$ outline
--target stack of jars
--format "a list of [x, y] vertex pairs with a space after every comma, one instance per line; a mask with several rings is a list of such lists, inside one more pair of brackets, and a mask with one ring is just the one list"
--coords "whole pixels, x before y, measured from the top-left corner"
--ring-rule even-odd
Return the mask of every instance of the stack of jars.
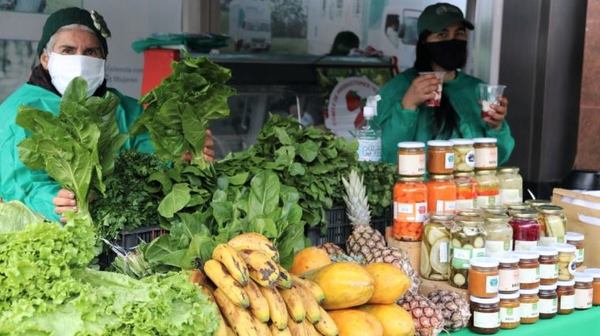
[[468, 274], [468, 291], [470, 298], [471, 317], [469, 327], [473, 332], [481, 334], [493, 334], [499, 331], [501, 324], [500, 299], [498, 295], [499, 285], [499, 262], [495, 259], [487, 257], [475, 257], [470, 260], [470, 268]]
[[555, 317], [558, 311], [558, 307], [557, 284], [559, 272], [558, 271], [558, 252], [557, 248], [540, 246], [536, 250], [539, 254], [539, 275], [540, 279], [539, 296], [539, 319], [550, 319]]
[[428, 206], [428, 212], [431, 214], [435, 213], [440, 214], [454, 214], [456, 210], [457, 187], [453, 177], [455, 158], [453, 143], [449, 141], [440, 141], [434, 140], [427, 143], [428, 148], [427, 153], [427, 170], [429, 174], [429, 180], [427, 184], [428, 198], [427, 202]]
[[498, 159], [497, 140], [494, 138], [476, 138], [474, 140], [476, 181], [477, 185], [476, 190], [476, 208], [488, 208], [500, 204], [499, 195], [500, 197], [500, 182], [496, 174]]

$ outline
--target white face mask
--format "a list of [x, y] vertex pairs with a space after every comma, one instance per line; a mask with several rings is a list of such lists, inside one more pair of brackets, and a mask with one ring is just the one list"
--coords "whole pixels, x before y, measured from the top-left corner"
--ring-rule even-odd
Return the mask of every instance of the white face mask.
[[48, 65], [48, 69], [52, 83], [60, 94], [63, 95], [69, 83], [76, 77], [81, 77], [87, 81], [88, 85], [88, 97], [93, 95], [97, 88], [103, 83], [105, 76], [104, 68], [106, 60], [93, 57], [80, 55], [63, 55], [51, 52], [49, 56]]

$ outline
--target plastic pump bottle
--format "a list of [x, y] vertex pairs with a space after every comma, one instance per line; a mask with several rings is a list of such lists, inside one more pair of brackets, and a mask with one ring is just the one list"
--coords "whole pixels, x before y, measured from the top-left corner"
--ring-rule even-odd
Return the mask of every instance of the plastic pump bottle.
[[368, 161], [377, 162], [381, 161], [381, 130], [377, 124], [373, 120], [377, 113], [377, 102], [382, 98], [378, 95], [373, 96], [369, 96], [363, 109], [364, 121], [363, 125], [359, 129], [357, 133], [357, 138], [359, 145], [358, 151], [359, 161]]

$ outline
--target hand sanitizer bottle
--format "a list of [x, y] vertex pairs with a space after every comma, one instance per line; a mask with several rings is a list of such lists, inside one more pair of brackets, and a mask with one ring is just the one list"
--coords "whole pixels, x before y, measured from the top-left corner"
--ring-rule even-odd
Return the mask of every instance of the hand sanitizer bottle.
[[369, 96], [363, 109], [364, 121], [363, 125], [358, 129], [357, 138], [359, 146], [358, 151], [359, 161], [368, 161], [377, 162], [381, 161], [381, 130], [377, 124], [373, 120], [377, 113], [377, 102], [382, 98], [378, 95], [374, 96]]

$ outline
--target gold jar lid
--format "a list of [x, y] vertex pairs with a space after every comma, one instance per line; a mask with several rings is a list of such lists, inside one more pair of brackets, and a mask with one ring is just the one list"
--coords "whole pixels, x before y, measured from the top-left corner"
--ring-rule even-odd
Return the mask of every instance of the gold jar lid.
[[403, 182], [422, 182], [424, 181], [424, 177], [422, 176], [411, 177], [409, 176], [401, 176], [398, 180], [398, 181]]
[[477, 176], [483, 176], [492, 175], [496, 175], [496, 170], [490, 169], [488, 170], [477, 170], [476, 173]]
[[447, 174], [433, 174], [429, 176], [430, 178], [430, 180], [441, 181], [454, 180], [453, 175]]
[[502, 167], [498, 169], [499, 174], [500, 173], [507, 174], [518, 174], [519, 172], [519, 168], [517, 167]]
[[513, 217], [521, 219], [537, 219], [538, 214], [537, 213], [537, 212], [530, 210], [523, 210], [525, 211], [515, 213], [514, 212]]
[[563, 210], [563, 208], [559, 206], [553, 205], [543, 205], [538, 207], [538, 212], [539, 210], [542, 214], [553, 215], [557, 215], [562, 214]]
[[475, 175], [475, 173], [473, 172], [458, 172], [454, 173], [454, 175], [455, 178], [474, 177]]

